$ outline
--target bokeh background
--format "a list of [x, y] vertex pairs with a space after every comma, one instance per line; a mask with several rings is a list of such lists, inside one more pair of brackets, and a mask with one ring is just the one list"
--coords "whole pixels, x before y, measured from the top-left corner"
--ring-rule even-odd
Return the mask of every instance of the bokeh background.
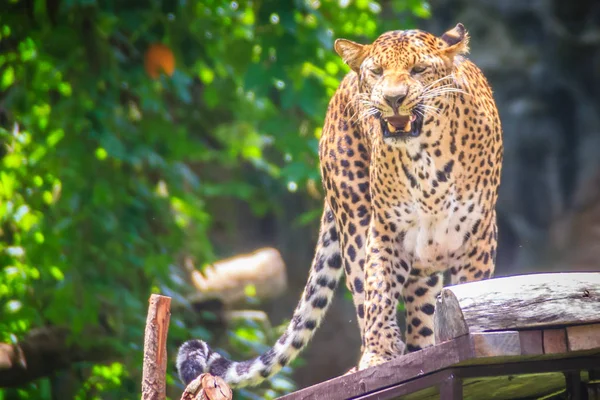
[[[266, 349], [290, 314], [303, 287], [316, 240], [322, 193], [317, 166], [317, 146], [328, 101], [347, 69], [331, 49], [338, 36], [368, 43], [385, 30], [419, 28], [440, 34], [461, 21], [471, 33], [471, 58], [484, 70], [493, 88], [504, 126], [505, 159], [498, 213], [500, 231], [497, 276], [541, 271], [600, 270], [600, 5], [596, 0], [256, 0], [252, 1], [188, 0], [1, 0], [0, 5], [0, 343], [0, 352], [19, 344], [27, 356], [28, 370], [11, 365], [0, 357], [0, 399], [139, 399], [142, 358], [142, 340], [149, 293], [161, 293], [174, 297], [168, 346], [171, 359], [181, 341], [199, 336], [236, 358], [248, 358]], [[271, 324], [251, 318], [224, 319], [220, 302], [191, 303], [188, 267], [200, 269], [214, 261], [265, 246], [277, 247], [287, 265], [288, 289], [275, 299], [261, 300], [250, 286], [238, 308], [265, 311]], [[359, 339], [353, 308], [343, 288], [311, 346], [296, 363], [261, 388], [239, 392], [237, 398], [269, 398], [341, 374], [358, 360]], [[182, 389], [169, 363], [168, 396], [178, 399]]]

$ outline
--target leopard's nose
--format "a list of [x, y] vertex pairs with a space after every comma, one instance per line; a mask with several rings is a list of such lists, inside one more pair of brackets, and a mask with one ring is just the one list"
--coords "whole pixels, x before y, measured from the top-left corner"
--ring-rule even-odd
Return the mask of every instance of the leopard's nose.
[[406, 93], [399, 93], [401, 94], [387, 95], [385, 96], [385, 100], [388, 105], [395, 111], [399, 108], [405, 99], [406, 97]]

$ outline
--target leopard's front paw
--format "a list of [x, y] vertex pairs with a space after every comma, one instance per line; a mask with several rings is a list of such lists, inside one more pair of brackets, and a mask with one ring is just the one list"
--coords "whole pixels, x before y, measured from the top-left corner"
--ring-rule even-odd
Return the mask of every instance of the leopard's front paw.
[[371, 352], [365, 352], [362, 356], [358, 366], [358, 370], [362, 370], [371, 367], [379, 365], [392, 360], [394, 357], [386, 355], [382, 355]]
[[373, 351], [365, 350], [364, 351], [358, 366], [358, 370], [361, 370], [387, 362], [402, 356], [405, 352], [406, 346], [402, 340], [398, 340], [391, 343], [387, 342], [388, 347], [383, 347], [379, 349], [377, 353]]
[[397, 357], [400, 356], [401, 356], [407, 353], [406, 345], [402, 340], [398, 340], [395, 344], [394, 348], [396, 353], [397, 353]]

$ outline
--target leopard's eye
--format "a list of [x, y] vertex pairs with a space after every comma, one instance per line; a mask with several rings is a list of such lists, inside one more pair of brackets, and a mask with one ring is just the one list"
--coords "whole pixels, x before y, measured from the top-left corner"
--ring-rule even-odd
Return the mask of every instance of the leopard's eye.
[[383, 68], [380, 66], [373, 66], [369, 68], [369, 70], [373, 75], [377, 76], [381, 76], [383, 72]]
[[419, 74], [425, 71], [428, 67], [427, 65], [419, 64], [413, 67], [411, 71], [411, 74]]

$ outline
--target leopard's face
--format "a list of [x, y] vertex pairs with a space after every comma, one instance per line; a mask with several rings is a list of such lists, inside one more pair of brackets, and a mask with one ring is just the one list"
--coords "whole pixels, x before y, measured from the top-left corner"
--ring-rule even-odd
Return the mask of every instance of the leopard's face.
[[439, 39], [431, 35], [421, 35], [412, 30], [398, 35], [390, 34], [380, 37], [371, 47], [369, 53], [361, 65], [360, 72], [362, 88], [369, 98], [364, 104], [378, 115], [382, 125], [382, 133], [386, 142], [420, 136], [425, 114], [436, 111], [432, 101], [448, 83], [448, 75], [451, 70], [447, 65], [448, 60], [434, 47]]
[[369, 45], [360, 45], [347, 41], [336, 41], [336, 49], [344, 59], [360, 76], [360, 92], [358, 100], [361, 115], [372, 115], [379, 119], [383, 138], [386, 143], [391, 144], [417, 137], [422, 133], [425, 116], [438, 114], [440, 105], [439, 98], [451, 91], [452, 79], [453, 59], [455, 55], [466, 51], [468, 38], [461, 24], [440, 38], [429, 33], [416, 30], [388, 32], [379, 37], [375, 42]]

